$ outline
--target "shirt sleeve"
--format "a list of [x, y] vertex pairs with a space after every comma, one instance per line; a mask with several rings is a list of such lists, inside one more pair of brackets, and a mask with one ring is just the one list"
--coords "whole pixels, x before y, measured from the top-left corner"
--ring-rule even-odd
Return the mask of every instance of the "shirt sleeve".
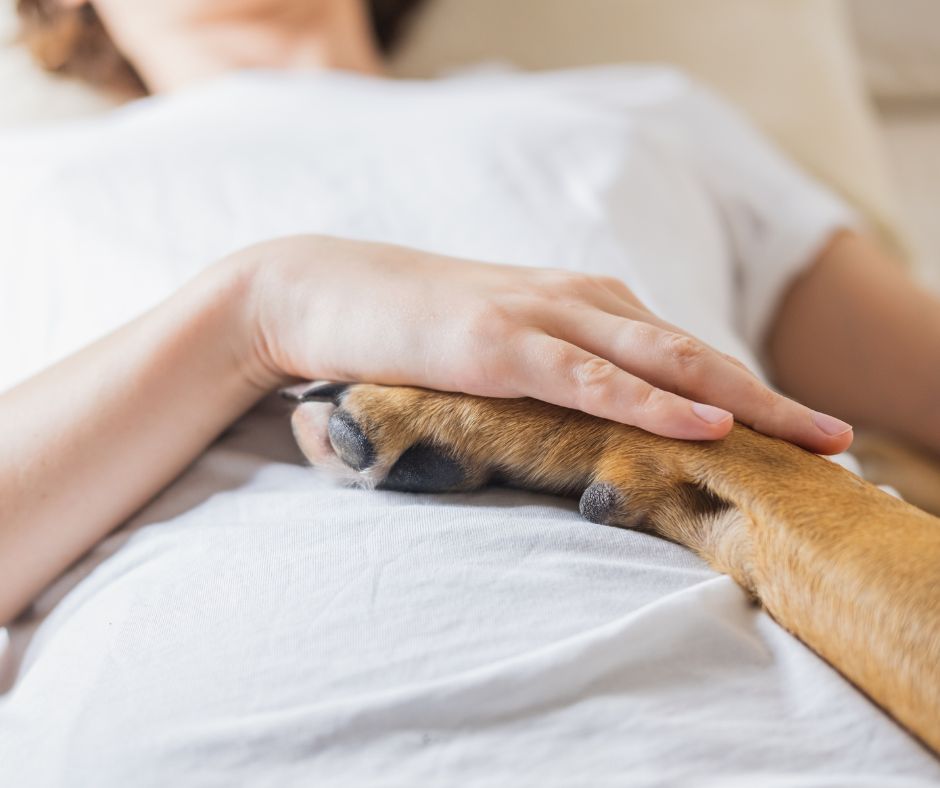
[[861, 227], [862, 221], [841, 199], [809, 176], [765, 139], [740, 113], [705, 88], [688, 82], [680, 97], [666, 103], [656, 117], [665, 126], [660, 130], [678, 145], [715, 199], [726, 229], [733, 258], [737, 289], [734, 317], [737, 331], [759, 358], [770, 326], [789, 283], [812, 263], [835, 233], [842, 229]]

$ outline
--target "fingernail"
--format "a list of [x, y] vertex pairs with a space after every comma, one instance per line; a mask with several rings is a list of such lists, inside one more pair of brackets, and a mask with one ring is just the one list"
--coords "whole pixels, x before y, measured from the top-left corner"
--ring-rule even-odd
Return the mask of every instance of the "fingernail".
[[727, 411], [710, 405], [699, 403], [692, 403], [692, 409], [695, 414], [704, 421], [710, 424], [716, 424], [726, 420], [732, 417], [732, 413]]
[[854, 429], [851, 425], [830, 415], [818, 412], [813, 412], [812, 417], [813, 422], [821, 431], [830, 436], [840, 436]]

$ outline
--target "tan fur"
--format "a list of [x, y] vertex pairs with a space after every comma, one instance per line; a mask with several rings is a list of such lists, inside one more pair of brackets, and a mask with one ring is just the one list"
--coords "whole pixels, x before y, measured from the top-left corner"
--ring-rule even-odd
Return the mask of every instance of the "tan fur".
[[[737, 425], [726, 439], [716, 442], [685, 442], [657, 437], [640, 430], [531, 400], [497, 400], [403, 388], [355, 386], [346, 394], [341, 406], [354, 416], [375, 447], [381, 469], [362, 472], [374, 484], [408, 446], [422, 439], [448, 448], [469, 472], [463, 490], [483, 485], [493, 471], [517, 486], [578, 496], [593, 482], [610, 483], [623, 493], [624, 505], [607, 521], [611, 525], [638, 526], [690, 547], [718, 570], [729, 574], [756, 597], [773, 617], [847, 677], [918, 737], [940, 754], [940, 520], [885, 493], [826, 459]], [[302, 448], [306, 436], [294, 421]]]

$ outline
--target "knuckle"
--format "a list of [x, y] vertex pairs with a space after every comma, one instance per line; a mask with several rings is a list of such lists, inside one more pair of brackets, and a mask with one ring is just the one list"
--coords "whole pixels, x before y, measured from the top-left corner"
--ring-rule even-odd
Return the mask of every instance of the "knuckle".
[[578, 387], [578, 401], [582, 404], [587, 400], [595, 401], [603, 397], [605, 392], [610, 385], [617, 372], [617, 367], [609, 361], [601, 358], [592, 358], [577, 363], [574, 368], [574, 379]]
[[515, 325], [509, 310], [500, 304], [492, 303], [486, 303], [471, 311], [466, 320], [465, 335], [471, 342], [484, 341], [491, 341], [495, 339], [503, 339], [511, 333]]
[[665, 341], [665, 353], [675, 367], [686, 374], [697, 370], [701, 365], [704, 359], [706, 351], [703, 345], [693, 338], [682, 334], [670, 334]]
[[779, 421], [779, 410], [784, 398], [755, 381], [755, 385], [751, 388], [750, 397], [754, 411], [754, 415], [750, 422], [750, 426], [761, 432], [772, 430]]
[[613, 333], [609, 341], [611, 351], [617, 359], [630, 359], [637, 356], [644, 357], [654, 352], [658, 342], [658, 332], [656, 328], [641, 321], [626, 319], [620, 329]]
[[581, 384], [587, 387], [595, 387], [599, 385], [606, 385], [617, 369], [613, 363], [601, 358], [592, 358], [578, 363], [575, 370], [575, 376], [577, 381]]
[[782, 401], [782, 397], [768, 388], [758, 383], [753, 388], [752, 395], [755, 403], [759, 408], [762, 413], [773, 414], [778, 408]]
[[542, 281], [543, 285], [550, 294], [559, 294], [563, 296], [580, 295], [590, 286], [592, 278], [586, 274], [564, 270], [551, 269], [544, 272]]
[[753, 374], [749, 367], [739, 359], [729, 354], [725, 353], [721, 353], [721, 357], [726, 361], [749, 374]]
[[595, 277], [595, 282], [609, 290], [616, 291], [622, 290], [625, 286], [622, 281], [615, 277], [607, 275], [603, 275]]
[[651, 385], [646, 384], [639, 387], [638, 388], [633, 398], [632, 404], [636, 413], [647, 416], [659, 411], [664, 403], [664, 396], [662, 392]]
[[630, 320], [627, 325], [627, 329], [625, 339], [631, 346], [647, 347], [651, 348], [655, 346], [661, 333], [661, 331], [654, 326], [641, 320]]

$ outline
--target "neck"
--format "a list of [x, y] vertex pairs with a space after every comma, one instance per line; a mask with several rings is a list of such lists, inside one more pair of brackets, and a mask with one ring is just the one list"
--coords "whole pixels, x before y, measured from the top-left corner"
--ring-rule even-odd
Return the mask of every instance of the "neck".
[[382, 60], [374, 41], [363, 4], [344, 0], [334, 2], [303, 4], [287, 13], [269, 13], [240, 17], [194, 17], [155, 31], [153, 26], [137, 25], [121, 27], [119, 19], [112, 19], [112, 35], [122, 40], [122, 51], [133, 53], [132, 63], [151, 93], [167, 93], [229, 72], [247, 68], [341, 70], [377, 75], [383, 73]]

